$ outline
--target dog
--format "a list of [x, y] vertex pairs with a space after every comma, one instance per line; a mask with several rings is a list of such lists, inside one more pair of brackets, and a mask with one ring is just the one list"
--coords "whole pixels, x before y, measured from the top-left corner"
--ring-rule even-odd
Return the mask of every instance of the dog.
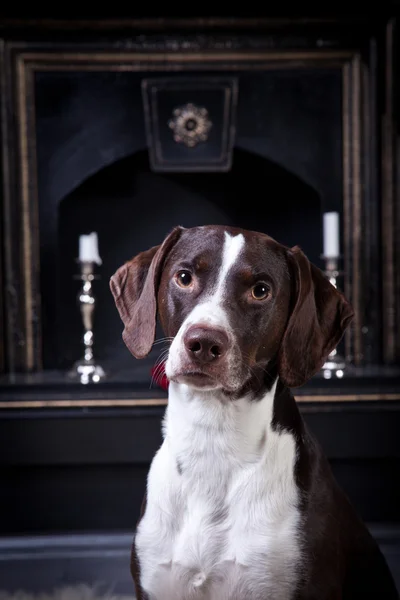
[[109, 284], [124, 325], [123, 338], [130, 352], [138, 359], [147, 356], [154, 344], [157, 314], [170, 345], [165, 371], [169, 381], [168, 403], [163, 424], [163, 443], [152, 461], [145, 495], [132, 549], [131, 568], [138, 600], [393, 600], [399, 598], [391, 574], [378, 546], [333, 478], [327, 459], [305, 425], [289, 388], [301, 386], [320, 370], [327, 356], [337, 346], [354, 315], [349, 302], [306, 257], [299, 247], [289, 249], [265, 234], [220, 225], [173, 229], [162, 244], [140, 254], [117, 270]]

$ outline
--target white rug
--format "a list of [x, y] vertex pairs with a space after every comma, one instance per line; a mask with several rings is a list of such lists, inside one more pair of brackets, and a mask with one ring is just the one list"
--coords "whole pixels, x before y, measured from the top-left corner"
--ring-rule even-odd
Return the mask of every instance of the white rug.
[[84, 585], [78, 585], [80, 586], [66, 587], [54, 590], [54, 592], [50, 592], [37, 594], [32, 594], [22, 591], [9, 594], [10, 593], [0, 591], [0, 600], [134, 600], [134, 596], [126, 596], [116, 595], [111, 592], [109, 593], [105, 593], [100, 590]]

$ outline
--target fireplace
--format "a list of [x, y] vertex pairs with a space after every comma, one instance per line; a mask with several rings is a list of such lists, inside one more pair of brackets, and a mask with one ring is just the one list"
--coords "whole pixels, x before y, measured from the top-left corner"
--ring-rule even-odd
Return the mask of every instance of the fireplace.
[[[378, 82], [386, 75], [376, 67], [377, 51], [374, 40], [386, 35], [385, 53], [391, 54], [391, 25], [373, 35], [369, 26], [353, 36], [350, 22], [316, 26], [311, 23], [294, 34], [292, 30], [245, 31], [238, 21], [236, 33], [227, 35], [222, 23], [213, 31], [205, 26], [204, 35], [169, 31], [139, 34], [121, 45], [114, 30], [106, 40], [44, 41], [7, 41], [4, 53], [5, 69], [3, 138], [6, 150], [4, 171], [6, 230], [4, 243], [5, 313], [3, 384], [9, 395], [12, 380], [26, 390], [51, 382], [72, 399], [101, 394], [114, 399], [134, 389], [153, 398], [159, 391], [149, 389], [151, 368], [159, 352], [158, 346], [146, 361], [134, 361], [121, 340], [122, 327], [107, 282], [118, 266], [138, 252], [162, 241], [172, 226], [219, 223], [263, 231], [289, 246], [300, 245], [313, 262], [322, 268], [322, 214], [329, 210], [340, 214], [342, 286], [355, 308], [356, 318], [341, 347], [349, 368], [344, 382], [325, 382], [318, 378], [298, 394], [330, 399], [343, 390], [352, 397], [367, 385], [378, 398], [380, 381], [386, 381], [389, 395], [396, 386], [400, 352], [396, 262], [399, 250], [393, 197], [394, 172], [381, 168], [381, 155], [389, 161], [393, 151], [389, 116], [384, 139], [379, 134], [380, 120], [390, 107], [390, 101], [377, 96]], [[103, 264], [96, 271], [95, 353], [110, 375], [105, 383], [88, 391], [68, 381], [66, 373], [81, 354], [82, 324], [77, 304], [78, 236], [97, 230]]]
[[[159, 343], [146, 360], [136, 361], [121, 342], [122, 325], [108, 287], [109, 275], [136, 253], [160, 242], [173, 225], [224, 223], [265, 231], [287, 245], [300, 244], [313, 262], [323, 268], [322, 215], [329, 210], [340, 214], [342, 286], [356, 310], [356, 319], [339, 349], [348, 362], [344, 378], [327, 380], [320, 374], [294, 393], [306, 422], [323, 446], [334, 473], [363, 518], [370, 522], [399, 523], [400, 498], [396, 475], [399, 471], [400, 363], [400, 212], [396, 203], [396, 143], [396, 27], [382, 9], [371, 17], [316, 19], [231, 18], [173, 19], [0, 21], [1, 202], [3, 219], [0, 241], [0, 477], [0, 531], [5, 533], [131, 530], [139, 514], [149, 464], [161, 442], [160, 424], [167, 400], [166, 391], [150, 383], [150, 371], [160, 351]], [[102, 383], [83, 385], [68, 378], [68, 370], [82, 354], [82, 322], [77, 302], [78, 236], [97, 230], [103, 264], [96, 268], [95, 353], [109, 375]], [[386, 546], [392, 548], [394, 536], [390, 527]]]

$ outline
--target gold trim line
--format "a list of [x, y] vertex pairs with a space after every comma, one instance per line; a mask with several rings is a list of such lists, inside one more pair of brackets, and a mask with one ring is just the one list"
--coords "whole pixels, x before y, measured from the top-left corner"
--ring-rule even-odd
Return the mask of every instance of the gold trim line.
[[251, 60], [252, 61], [294, 60], [299, 61], [315, 60], [319, 62], [330, 60], [340, 60], [344, 62], [352, 59], [354, 52], [339, 50], [330, 50], [322, 51], [318, 50], [300, 51], [292, 50], [276, 52], [271, 51], [255, 52], [251, 50], [239, 52], [232, 52], [228, 50], [214, 51], [185, 51], [173, 52], [160, 50], [159, 52], [117, 52], [101, 53], [89, 50], [84, 52], [22, 52], [18, 57], [25, 62], [43, 62], [49, 64], [68, 62], [66, 63], [80, 62], [87, 63], [92, 61], [99, 64], [112, 63], [120, 64], [125, 62], [131, 64], [138, 61], [147, 63], [152, 62], [162, 63], [164, 67], [167, 62], [180, 62], [184, 63], [210, 60], [220, 62], [226, 60], [230, 62]]
[[[159, 399], [106, 399], [102, 400], [90, 399], [84, 400], [80, 399], [76, 400], [34, 400], [28, 401], [0, 401], [0, 409], [41, 408], [69, 408], [92, 407], [136, 407], [167, 406], [167, 398]], [[374, 401], [400, 401], [400, 393], [384, 393], [380, 394], [367, 394], [325, 395], [306, 395], [296, 397], [296, 401], [300, 403], [311, 402], [356, 402], [365, 401], [369, 402]]]
[[29, 136], [28, 131], [26, 99], [27, 95], [26, 88], [27, 81], [26, 76], [25, 63], [20, 56], [17, 63], [18, 83], [19, 129], [19, 138], [21, 157], [21, 189], [22, 211], [23, 235], [24, 277], [25, 305], [25, 320], [26, 334], [25, 338], [26, 356], [26, 366], [28, 371], [32, 370], [34, 363], [33, 340], [32, 289], [32, 245], [30, 221], [29, 200], [29, 178], [28, 155], [28, 142]]

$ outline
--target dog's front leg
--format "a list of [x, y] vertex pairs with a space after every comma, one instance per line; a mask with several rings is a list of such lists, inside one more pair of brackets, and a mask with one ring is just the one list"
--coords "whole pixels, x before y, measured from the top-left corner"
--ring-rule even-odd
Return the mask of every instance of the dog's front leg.
[[[140, 581], [140, 566], [136, 550], [136, 532], [135, 532], [133, 541], [131, 549], [130, 568], [131, 573], [134, 583], [136, 595], [136, 600], [150, 600], [147, 593], [143, 591]], [[145, 512], [147, 503], [147, 494], [145, 494], [142, 502], [139, 519], [136, 528], [139, 524]]]
[[135, 542], [134, 538], [131, 550], [130, 570], [134, 583], [136, 595], [136, 600], [149, 600], [148, 596], [143, 590], [141, 586], [140, 579], [140, 568], [136, 551]]

